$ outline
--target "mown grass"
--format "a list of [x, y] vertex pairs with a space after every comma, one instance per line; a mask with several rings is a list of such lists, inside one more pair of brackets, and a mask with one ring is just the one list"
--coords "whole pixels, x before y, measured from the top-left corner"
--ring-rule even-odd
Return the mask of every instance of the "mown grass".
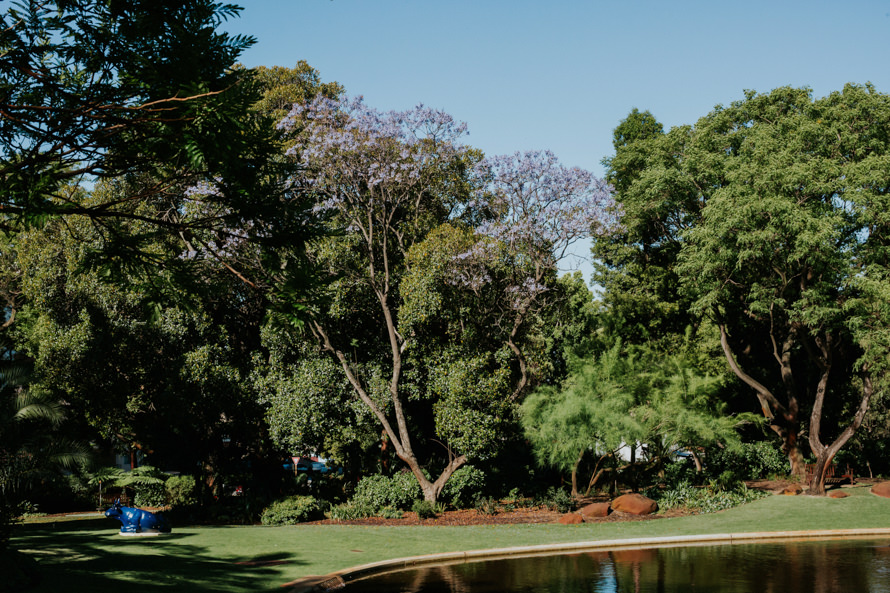
[[836, 500], [824, 498], [774, 496], [719, 513], [637, 522], [607, 523], [564, 526], [558, 524], [445, 527], [402, 526], [398, 527], [310, 526], [276, 527], [175, 527], [171, 535], [155, 538], [127, 538], [116, 535], [118, 523], [108, 519], [30, 523], [19, 528], [12, 546], [38, 559], [44, 579], [36, 591], [99, 592], [153, 592], [157, 591], [228, 592], [272, 590], [286, 582], [310, 575], [326, 574], [343, 568], [386, 559], [440, 552], [594, 540], [742, 532], [890, 527], [890, 500], [871, 495], [867, 488], [850, 488], [850, 498]]

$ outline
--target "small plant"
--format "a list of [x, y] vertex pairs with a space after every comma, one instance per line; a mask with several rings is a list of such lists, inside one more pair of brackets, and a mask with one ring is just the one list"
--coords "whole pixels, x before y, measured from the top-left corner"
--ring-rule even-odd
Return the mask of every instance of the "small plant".
[[428, 519], [435, 518], [440, 513], [444, 511], [443, 505], [424, 500], [417, 500], [412, 506], [412, 511], [416, 513], [419, 519]]
[[375, 515], [387, 519], [399, 519], [403, 518], [403, 512], [397, 509], [390, 507], [385, 507], [379, 510]]
[[479, 514], [492, 516], [497, 514], [499, 512], [500, 508], [499, 502], [495, 499], [491, 497], [479, 497], [474, 505], [476, 510]]
[[555, 511], [562, 513], [567, 513], [575, 510], [575, 502], [571, 495], [563, 489], [555, 487], [550, 487], [541, 500], [541, 504]]
[[317, 500], [311, 496], [293, 496], [274, 502], [263, 510], [260, 522], [264, 525], [290, 525], [321, 518], [324, 514], [324, 503]]

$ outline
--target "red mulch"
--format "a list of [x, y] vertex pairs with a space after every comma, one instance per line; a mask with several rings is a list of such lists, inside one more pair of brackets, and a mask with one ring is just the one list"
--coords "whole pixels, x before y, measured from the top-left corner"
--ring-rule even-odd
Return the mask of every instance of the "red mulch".
[[[414, 512], [405, 512], [401, 519], [387, 519], [380, 517], [375, 517], [345, 521], [329, 520], [316, 521], [308, 524], [325, 525], [395, 526], [400, 525], [449, 526], [458, 525], [487, 525], [555, 523], [562, 514], [544, 507], [520, 508], [510, 511], [502, 511], [492, 515], [480, 513], [474, 509], [447, 511], [434, 518], [420, 520]], [[585, 522], [606, 522], [655, 520], [663, 518], [681, 516], [689, 513], [681, 510], [671, 510], [656, 515], [638, 516], [614, 511], [606, 517], [598, 518], [585, 518]], [[759, 480], [747, 482], [747, 487], [772, 492], [780, 492], [792, 482], [785, 480]], [[593, 502], [604, 502], [610, 499], [603, 497], [584, 499], [579, 505], [580, 507]]]

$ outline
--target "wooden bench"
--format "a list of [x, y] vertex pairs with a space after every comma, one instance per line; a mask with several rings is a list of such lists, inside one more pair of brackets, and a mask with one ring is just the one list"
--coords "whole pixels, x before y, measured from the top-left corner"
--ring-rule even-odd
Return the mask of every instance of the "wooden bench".
[[[855, 484], [855, 477], [852, 470], [847, 463], [845, 473], [840, 473], [835, 463], [833, 462], [826, 467], [824, 485], [839, 485], [848, 481], [850, 485]], [[815, 469], [815, 464], [805, 464], [806, 478], [806, 484], [811, 484], [814, 477]]]

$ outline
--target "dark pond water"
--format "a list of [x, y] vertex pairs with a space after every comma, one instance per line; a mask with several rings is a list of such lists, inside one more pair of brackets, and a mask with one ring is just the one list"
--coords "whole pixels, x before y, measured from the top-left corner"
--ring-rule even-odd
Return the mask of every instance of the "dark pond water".
[[395, 593], [480, 593], [484, 592], [535, 593], [685, 593], [689, 592], [734, 593], [890, 593], [890, 540], [845, 540], [835, 541], [713, 546], [614, 551], [513, 559], [429, 567], [378, 576], [346, 584], [344, 593], [390, 592]]

